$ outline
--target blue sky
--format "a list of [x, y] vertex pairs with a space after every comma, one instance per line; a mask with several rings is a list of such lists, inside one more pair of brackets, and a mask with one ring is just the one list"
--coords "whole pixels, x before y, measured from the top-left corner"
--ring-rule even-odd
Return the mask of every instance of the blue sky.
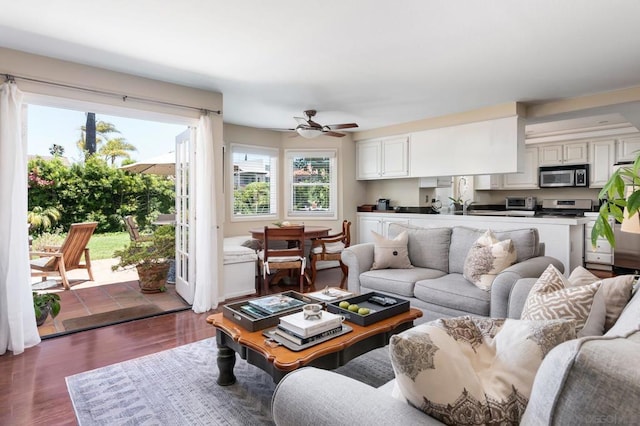
[[[80, 137], [80, 127], [86, 124], [86, 117], [85, 112], [34, 105], [30, 104], [28, 108], [28, 155], [50, 155], [49, 149], [54, 143], [65, 147], [65, 155], [73, 163], [82, 158], [76, 144]], [[131, 153], [133, 160], [142, 160], [175, 150], [175, 137], [186, 129], [186, 125], [169, 124], [100, 114], [96, 114], [96, 120], [112, 123], [121, 132], [116, 136], [124, 137], [126, 141], [136, 146], [138, 150]]]

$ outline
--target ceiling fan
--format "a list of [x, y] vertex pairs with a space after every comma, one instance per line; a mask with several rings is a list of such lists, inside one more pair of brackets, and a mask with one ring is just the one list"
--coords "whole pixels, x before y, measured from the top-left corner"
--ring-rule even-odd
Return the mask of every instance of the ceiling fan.
[[326, 125], [322, 125], [312, 120], [312, 119], [316, 114], [317, 110], [307, 110], [303, 112], [308, 118], [296, 117], [293, 118], [298, 122], [298, 127], [291, 129], [286, 129], [289, 131], [294, 131], [299, 135], [305, 138], [309, 138], [310, 139], [322, 135], [337, 137], [341, 137], [345, 136], [345, 133], [336, 132], [335, 130], [351, 128], [355, 128], [359, 126], [355, 123], [349, 123]]

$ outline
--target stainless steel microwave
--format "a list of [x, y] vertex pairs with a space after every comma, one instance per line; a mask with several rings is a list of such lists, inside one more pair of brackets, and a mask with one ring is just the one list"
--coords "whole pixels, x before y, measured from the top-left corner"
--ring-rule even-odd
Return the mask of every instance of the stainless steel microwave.
[[588, 187], [589, 183], [589, 164], [582, 164], [578, 165], [555, 166], [547, 167], [539, 167], [539, 187], [543, 188], [552, 187], [550, 188], [561, 187]]

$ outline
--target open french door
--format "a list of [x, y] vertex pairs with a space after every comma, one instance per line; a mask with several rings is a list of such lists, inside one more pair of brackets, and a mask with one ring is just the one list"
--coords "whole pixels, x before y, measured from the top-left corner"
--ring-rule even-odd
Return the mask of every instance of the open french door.
[[176, 137], [176, 166], [175, 183], [176, 195], [175, 199], [176, 207], [176, 291], [187, 303], [193, 304], [195, 292], [195, 239], [193, 233], [195, 222], [195, 211], [193, 207], [192, 190], [194, 186], [195, 174], [193, 168], [194, 162], [195, 128], [190, 128]]

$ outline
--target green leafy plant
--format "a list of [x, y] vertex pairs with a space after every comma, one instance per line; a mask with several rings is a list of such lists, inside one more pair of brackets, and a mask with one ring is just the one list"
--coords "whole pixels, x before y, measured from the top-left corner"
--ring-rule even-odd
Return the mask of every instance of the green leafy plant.
[[175, 258], [175, 228], [172, 226], [160, 226], [153, 232], [153, 237], [150, 241], [140, 242], [133, 241], [126, 247], [121, 250], [116, 250], [113, 255], [120, 258], [119, 263], [111, 267], [114, 271], [121, 267], [133, 266], [140, 267], [149, 266], [160, 263], [167, 263]]
[[615, 247], [615, 237], [614, 232], [609, 222], [610, 217], [621, 223], [626, 215], [631, 217], [640, 210], [640, 153], [632, 165], [619, 168], [615, 171], [599, 193], [598, 197], [602, 203], [592, 231], [591, 238], [592, 243], [595, 247], [596, 242], [599, 237], [604, 236], [611, 245]]
[[61, 308], [60, 301], [60, 295], [53, 293], [44, 293], [32, 292], [34, 309], [36, 319], [43, 317], [43, 312], [47, 312], [48, 308], [50, 314], [54, 319], [59, 313]]

